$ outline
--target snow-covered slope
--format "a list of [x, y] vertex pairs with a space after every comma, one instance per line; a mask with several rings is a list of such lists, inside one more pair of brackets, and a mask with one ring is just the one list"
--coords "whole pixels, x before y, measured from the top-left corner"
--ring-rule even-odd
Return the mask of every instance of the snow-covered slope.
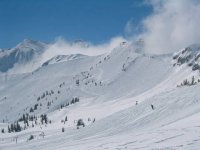
[[[111, 53], [97, 56], [73, 55], [61, 55], [53, 57], [33, 72], [29, 74], [5, 75], [1, 75], [0, 82], [0, 128], [4, 129], [6, 133], [0, 133], [0, 149], [68, 149], [76, 150], [85, 149], [181, 149], [200, 149], [200, 137], [198, 133], [200, 131], [198, 119], [200, 116], [199, 92], [200, 88], [198, 79], [200, 79], [198, 69], [194, 70], [188, 63], [198, 63], [198, 59], [199, 49], [192, 46], [191, 50], [187, 48], [173, 55], [148, 55], [144, 53], [136, 47], [128, 43], [125, 43], [114, 49]], [[20, 119], [25, 113], [29, 113], [29, 118], [34, 115], [34, 119], [28, 121], [29, 126], [23, 121], [18, 122], [23, 128], [21, 132], [8, 133], [8, 125]], [[48, 118], [47, 124], [40, 121], [42, 114], [47, 114]], [[82, 119], [85, 127], [77, 126], [77, 120]], [[179, 86], [187, 78], [189, 83], [187, 86]], [[28, 140], [32, 134], [34, 139]], [[194, 76], [194, 84], [192, 84], [192, 77]], [[180, 59], [187, 59], [187, 61], [180, 61]]]
[[43, 63], [42, 66], [44, 66], [48, 65], [62, 62], [71, 60], [76, 59], [82, 58], [83, 57], [87, 57], [85, 55], [79, 54], [73, 54], [69, 55], [58, 55]]
[[[4, 72], [3, 73], [8, 71], [11, 69], [15, 69], [16, 71], [15, 73], [19, 73], [17, 72], [18, 67], [23, 67], [29, 63], [34, 63], [33, 58], [34, 59], [35, 59], [42, 54], [47, 47], [47, 44], [40, 42], [27, 39], [24, 40], [24, 41], [20, 43], [15, 47], [11, 49], [7, 50], [1, 50], [0, 53], [0, 72]], [[31, 62], [32, 60], [33, 62]]]
[[173, 59], [177, 61], [174, 63], [174, 67], [176, 65], [188, 64], [187, 65], [192, 68], [193, 71], [198, 70], [200, 69], [200, 45], [196, 44], [192, 45], [184, 49], [179, 52], [174, 54]]

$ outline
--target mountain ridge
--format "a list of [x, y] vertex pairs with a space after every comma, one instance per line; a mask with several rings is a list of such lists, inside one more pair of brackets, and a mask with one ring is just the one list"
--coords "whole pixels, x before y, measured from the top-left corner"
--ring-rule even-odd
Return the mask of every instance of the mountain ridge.
[[[109, 145], [110, 149], [121, 148], [126, 144], [127, 149], [132, 149], [145, 147], [141, 149], [154, 149], [158, 146], [163, 149], [177, 147], [183, 143], [187, 149], [189, 137], [193, 142], [198, 136], [198, 119], [200, 115], [199, 107], [200, 99], [198, 92], [200, 88], [200, 82], [199, 70], [193, 70], [189, 63], [198, 60], [198, 50], [194, 50], [186, 48], [175, 54], [159, 55], [146, 54], [135, 47], [128, 44], [120, 45], [111, 52], [95, 56], [88, 56], [76, 54], [68, 55], [57, 55], [47, 61], [45, 66], [41, 66], [29, 74], [22, 74], [2, 76], [0, 79], [0, 115], [0, 128], [4, 129], [6, 133], [0, 133], [2, 139], [4, 140], [0, 142], [0, 148], [5, 149], [67, 149], [95, 149], [107, 148], [101, 145]], [[22, 127], [20, 132], [14, 132], [8, 133], [8, 126], [18, 123]], [[23, 119], [24, 114], [28, 116], [28, 126]], [[18, 145], [10, 140], [18, 136]], [[35, 136], [33, 140], [29, 141], [31, 135]], [[193, 146], [198, 150], [198, 143]], [[187, 79], [187, 84], [181, 83]], [[189, 126], [186, 122], [188, 121], [192, 122]], [[43, 123], [45, 114], [47, 118]], [[180, 61], [180, 59], [186, 59], [186, 61]], [[40, 136], [44, 133], [45, 137]], [[49, 147], [52, 142], [54, 144]]]

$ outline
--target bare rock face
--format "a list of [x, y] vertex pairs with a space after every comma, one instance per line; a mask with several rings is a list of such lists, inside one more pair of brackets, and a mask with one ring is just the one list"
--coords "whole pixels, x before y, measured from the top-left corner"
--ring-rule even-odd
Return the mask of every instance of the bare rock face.
[[174, 66], [178, 65], [179, 66], [185, 64], [186, 64], [190, 67], [191, 67], [193, 71], [198, 70], [200, 70], [200, 45], [194, 44], [196, 45], [192, 45], [182, 50], [177, 53], [176, 52], [173, 56], [173, 60], [175, 61]]

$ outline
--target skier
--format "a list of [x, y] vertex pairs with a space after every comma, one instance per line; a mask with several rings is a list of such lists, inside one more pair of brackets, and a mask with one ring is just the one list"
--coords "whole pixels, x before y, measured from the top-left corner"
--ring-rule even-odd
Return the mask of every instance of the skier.
[[135, 105], [138, 105], [138, 101], [137, 100]]
[[44, 138], [45, 135], [43, 131], [41, 134], [41, 136]]
[[15, 137], [16, 144], [17, 144], [18, 136]]
[[152, 110], [154, 110], [154, 107], [152, 103], [151, 106]]

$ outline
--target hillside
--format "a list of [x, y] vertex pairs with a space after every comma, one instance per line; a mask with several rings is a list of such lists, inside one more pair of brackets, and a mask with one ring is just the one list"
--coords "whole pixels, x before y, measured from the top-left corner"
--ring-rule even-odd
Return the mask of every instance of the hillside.
[[[0, 149], [6, 150], [17, 149], [70, 149], [74, 150], [87, 149], [163, 149], [167, 150], [176, 149], [199, 149], [200, 145], [199, 127], [200, 107], [199, 103], [200, 97], [198, 93], [200, 89], [199, 82], [200, 82], [199, 71], [199, 58], [200, 50], [198, 45], [189, 46], [174, 54], [162, 55], [152, 55], [144, 53], [131, 43], [122, 43], [111, 52], [96, 56], [88, 56], [80, 54], [64, 55], [57, 55], [45, 62], [33, 71], [28, 73], [23, 74], [19, 73], [15, 74], [1, 75], [0, 82], [0, 129], [4, 129], [4, 133], [0, 133]], [[41, 55], [45, 46], [41, 43], [40, 48], [27, 45], [19, 44], [18, 51], [28, 52], [24, 60], [20, 59], [14, 59], [22, 65], [25, 60], [29, 61], [34, 57], [29, 55], [30, 48], [34, 50], [34, 55]], [[17, 124], [17, 120], [22, 129], [19, 131], [8, 133], [8, 125], [10, 128], [12, 123]], [[6, 56], [11, 57], [10, 52], [15, 50], [8, 50]], [[6, 71], [11, 66], [6, 66], [2, 71]], [[22, 119], [25, 114], [28, 114], [27, 119]], [[43, 114], [47, 114], [47, 119], [43, 119]], [[1, 60], [5, 59], [5, 55], [1, 55]], [[31, 135], [33, 135], [33, 139], [29, 140]], [[77, 121], [82, 118], [82, 122]]]

